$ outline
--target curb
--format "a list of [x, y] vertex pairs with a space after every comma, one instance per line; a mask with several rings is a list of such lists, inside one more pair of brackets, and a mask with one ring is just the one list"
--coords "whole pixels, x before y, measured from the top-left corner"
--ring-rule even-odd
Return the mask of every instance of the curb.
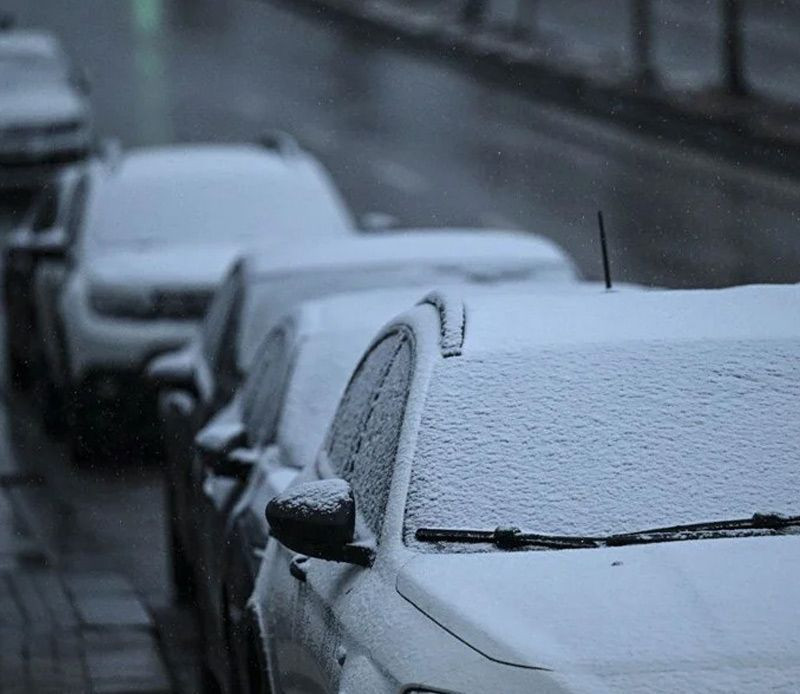
[[[737, 164], [745, 163], [794, 177], [800, 176], [800, 139], [782, 138], [777, 133], [786, 123], [775, 123], [773, 128], [765, 127], [764, 119], [731, 114], [726, 104], [715, 113], [695, 106], [704, 94], [673, 94], [657, 90], [642, 90], [625, 80], [609, 78], [604, 80], [576, 69], [566, 69], [537, 58], [535, 47], [523, 47], [487, 33], [472, 33], [434, 17], [416, 16], [386, 2], [355, 3], [349, 0], [269, 0], [273, 3], [305, 8], [318, 17], [326, 16], [348, 22], [375, 37], [390, 38], [393, 46], [415, 49], [469, 69], [470, 73], [492, 82], [506, 85], [548, 101], [651, 136], [668, 138], [722, 157]], [[782, 107], [781, 116], [800, 120], [800, 109]], [[770, 102], [749, 100], [731, 106], [754, 105], [770, 106]]]

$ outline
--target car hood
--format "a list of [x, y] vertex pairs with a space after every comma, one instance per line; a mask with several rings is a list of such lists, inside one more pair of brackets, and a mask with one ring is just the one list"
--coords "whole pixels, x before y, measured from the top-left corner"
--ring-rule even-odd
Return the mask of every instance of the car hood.
[[[745, 670], [753, 691], [775, 690], [800, 672], [800, 535], [680, 542], [590, 550], [494, 552], [476, 554], [418, 555], [403, 566], [397, 581], [397, 592], [445, 629], [492, 660], [517, 666], [548, 669], [577, 681], [602, 679], [611, 691], [655, 690], [666, 681], [674, 683], [686, 676], [686, 691], [699, 691], [694, 683], [724, 681], [724, 673], [740, 684]], [[742, 691], [738, 686], [713, 691]], [[586, 691], [578, 685], [569, 691]]]
[[191, 246], [180, 245], [176, 246], [150, 246], [146, 248], [95, 252], [87, 260], [89, 283], [119, 286], [173, 288], [209, 288], [217, 285], [233, 262], [241, 253], [241, 248], [235, 245]]
[[43, 126], [72, 121], [85, 121], [89, 115], [86, 101], [67, 85], [53, 85], [45, 88], [32, 85], [28, 87], [20, 87], [0, 92], [0, 128], [15, 127]]

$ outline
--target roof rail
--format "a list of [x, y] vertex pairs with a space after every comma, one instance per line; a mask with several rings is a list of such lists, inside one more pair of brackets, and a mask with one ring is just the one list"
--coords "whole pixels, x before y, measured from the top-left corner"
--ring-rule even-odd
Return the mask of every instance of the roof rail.
[[262, 134], [258, 140], [258, 144], [262, 147], [275, 152], [283, 156], [292, 156], [300, 153], [302, 149], [295, 137], [285, 131], [277, 130], [270, 130]]
[[466, 317], [466, 310], [463, 300], [452, 292], [436, 290], [425, 296], [417, 305], [431, 305], [438, 311], [440, 325], [440, 349], [443, 357], [461, 356], [465, 337]]

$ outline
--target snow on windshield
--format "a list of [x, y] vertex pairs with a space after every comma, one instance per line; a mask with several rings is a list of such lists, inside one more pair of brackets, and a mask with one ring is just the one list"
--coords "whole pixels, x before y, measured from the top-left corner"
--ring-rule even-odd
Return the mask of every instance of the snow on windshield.
[[56, 58], [30, 53], [21, 52], [17, 53], [0, 53], [0, 88], [6, 88], [40, 86], [44, 83], [53, 83], [63, 81], [67, 75], [64, 68]]
[[497, 525], [514, 525], [526, 531], [550, 534], [602, 535], [673, 524], [747, 517], [762, 510], [800, 515], [800, 438], [797, 433], [800, 422], [800, 358], [796, 342], [786, 340], [729, 342], [699, 342], [581, 346], [487, 357], [476, 355], [442, 361], [435, 369], [420, 430], [407, 502], [406, 539], [411, 542], [418, 527], [494, 529]]
[[339, 217], [334, 215], [333, 200], [329, 206], [322, 192], [314, 190], [313, 196], [295, 181], [280, 182], [273, 179], [231, 173], [227, 175], [183, 176], [168, 180], [156, 177], [130, 181], [113, 181], [102, 187], [87, 222], [91, 241], [101, 246], [144, 246], [168, 243], [213, 242], [269, 239], [279, 234], [281, 239], [290, 239], [297, 233], [322, 233], [326, 228], [338, 223]]

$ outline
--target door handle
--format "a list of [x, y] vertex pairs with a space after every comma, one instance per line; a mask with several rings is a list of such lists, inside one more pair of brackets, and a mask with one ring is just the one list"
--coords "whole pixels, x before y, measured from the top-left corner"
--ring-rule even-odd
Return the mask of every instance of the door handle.
[[294, 557], [291, 561], [289, 567], [290, 574], [296, 579], [302, 582], [306, 582], [307, 578], [307, 568], [306, 564], [308, 560], [307, 556], [300, 555]]

